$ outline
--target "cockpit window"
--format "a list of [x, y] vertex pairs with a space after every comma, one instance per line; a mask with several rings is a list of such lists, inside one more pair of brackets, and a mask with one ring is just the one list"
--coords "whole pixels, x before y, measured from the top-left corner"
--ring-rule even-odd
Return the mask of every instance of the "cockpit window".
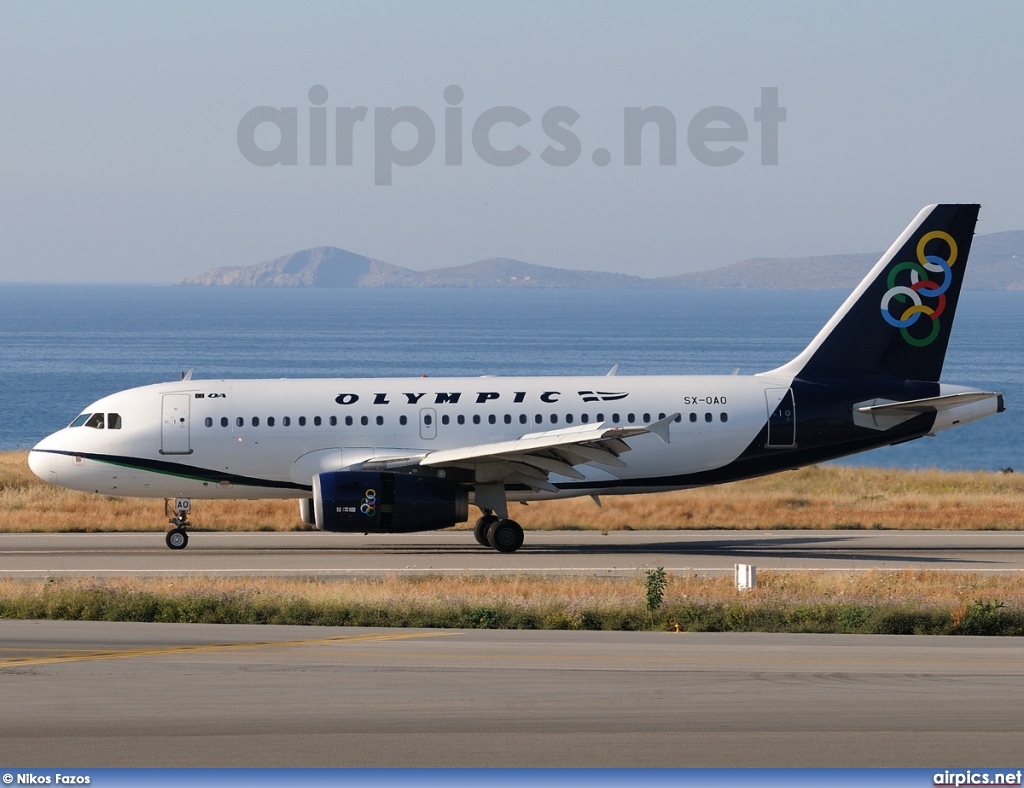
[[76, 418], [68, 427], [80, 427], [84, 426], [99, 429], [122, 429], [122, 417], [117, 413], [102, 414], [104, 413], [83, 413]]

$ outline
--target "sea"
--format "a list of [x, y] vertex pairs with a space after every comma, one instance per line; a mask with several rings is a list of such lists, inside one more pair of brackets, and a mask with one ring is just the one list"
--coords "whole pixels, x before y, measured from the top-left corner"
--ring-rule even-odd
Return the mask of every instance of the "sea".
[[[121, 389], [177, 379], [190, 368], [195, 379], [256, 378], [548, 375], [604, 375], [616, 364], [620, 375], [757, 373], [784, 364], [807, 344], [846, 297], [847, 291], [660, 290], [203, 288], [166, 285], [0, 284], [0, 450], [26, 449], [68, 423], [92, 401]], [[927, 438], [841, 460], [842, 464], [908, 468], [1024, 470], [1024, 292], [966, 291], [961, 296], [942, 380], [1005, 393], [1007, 412]]]

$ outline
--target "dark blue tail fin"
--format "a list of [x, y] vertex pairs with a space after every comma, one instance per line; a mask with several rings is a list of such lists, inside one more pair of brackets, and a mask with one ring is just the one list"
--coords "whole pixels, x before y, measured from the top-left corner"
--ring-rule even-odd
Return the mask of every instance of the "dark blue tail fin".
[[805, 350], [792, 361], [777, 370], [806, 379], [881, 378], [938, 382], [942, 368], [980, 206], [942, 204], [925, 207], [884, 255]]

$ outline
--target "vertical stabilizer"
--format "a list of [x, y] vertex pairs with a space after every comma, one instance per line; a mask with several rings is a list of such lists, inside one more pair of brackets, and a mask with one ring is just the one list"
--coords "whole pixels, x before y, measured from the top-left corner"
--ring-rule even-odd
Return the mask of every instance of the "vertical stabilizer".
[[938, 204], [923, 209], [801, 354], [776, 371], [805, 379], [882, 378], [938, 382], [940, 376], [980, 206], [975, 204]]

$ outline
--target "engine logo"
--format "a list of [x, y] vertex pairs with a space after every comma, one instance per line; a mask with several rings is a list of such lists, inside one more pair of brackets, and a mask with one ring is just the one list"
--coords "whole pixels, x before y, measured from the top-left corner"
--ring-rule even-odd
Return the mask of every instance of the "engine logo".
[[367, 489], [364, 494], [360, 507], [361, 513], [368, 517], [372, 517], [376, 515], [377, 507], [377, 495], [375, 489]]

